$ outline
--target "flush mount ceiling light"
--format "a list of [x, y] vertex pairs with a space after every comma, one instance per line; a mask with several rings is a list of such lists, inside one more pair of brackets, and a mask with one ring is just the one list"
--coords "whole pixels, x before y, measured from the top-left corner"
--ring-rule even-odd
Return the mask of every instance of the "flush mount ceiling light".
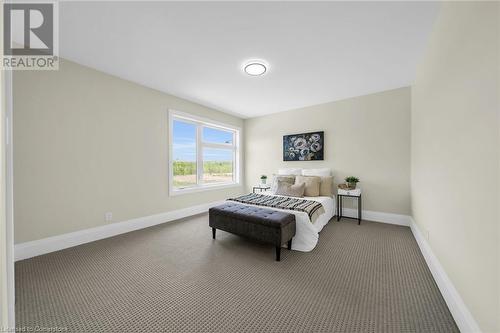
[[243, 67], [244, 72], [249, 75], [252, 76], [259, 76], [263, 75], [267, 72], [268, 66], [264, 61], [258, 60], [253, 60], [245, 63]]

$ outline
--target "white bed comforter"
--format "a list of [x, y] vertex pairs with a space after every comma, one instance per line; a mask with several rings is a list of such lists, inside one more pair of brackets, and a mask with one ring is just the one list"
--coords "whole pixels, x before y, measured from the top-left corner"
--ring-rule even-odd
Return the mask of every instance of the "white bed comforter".
[[[334, 215], [335, 209], [335, 200], [331, 197], [320, 196], [316, 197], [306, 197], [304, 199], [317, 201], [323, 205], [325, 212], [317, 218], [317, 220], [312, 224], [307, 213], [298, 211], [280, 209], [276, 208], [264, 207], [262, 208], [272, 209], [289, 213], [295, 215], [296, 219], [296, 234], [292, 241], [292, 250], [295, 250], [304, 252], [308, 252], [314, 249], [318, 242], [319, 238], [319, 233]], [[280, 196], [270, 193], [272, 192], [262, 192], [262, 194], [276, 196]], [[243, 205], [256, 206], [250, 204], [238, 203]]]

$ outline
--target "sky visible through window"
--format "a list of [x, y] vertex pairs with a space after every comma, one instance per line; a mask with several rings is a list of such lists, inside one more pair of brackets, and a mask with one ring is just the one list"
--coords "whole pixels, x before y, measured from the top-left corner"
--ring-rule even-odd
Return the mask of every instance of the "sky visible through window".
[[[196, 162], [196, 125], [176, 120], [173, 120], [173, 161], [179, 161]], [[233, 136], [231, 132], [205, 127], [203, 129], [203, 142], [222, 143], [233, 144]], [[232, 153], [228, 150], [205, 148], [203, 154], [203, 160], [208, 161], [232, 161], [233, 157]]]

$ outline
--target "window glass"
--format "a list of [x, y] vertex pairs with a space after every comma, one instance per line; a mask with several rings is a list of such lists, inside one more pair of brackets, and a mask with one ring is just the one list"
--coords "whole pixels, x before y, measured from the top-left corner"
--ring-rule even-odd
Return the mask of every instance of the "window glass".
[[182, 188], [197, 185], [196, 142], [196, 125], [191, 123], [174, 120], [173, 123], [173, 131], [172, 136], [173, 140], [172, 144], [173, 170], [173, 186], [176, 188]]
[[203, 142], [211, 143], [228, 144], [233, 144], [233, 138], [234, 136], [232, 131], [227, 131], [225, 130], [208, 127], [203, 127]]
[[230, 183], [233, 182], [234, 166], [233, 164], [234, 156], [233, 150], [229, 149], [207, 148], [203, 148], [203, 175], [202, 180], [204, 184]]
[[169, 124], [171, 131], [171, 137], [169, 141], [170, 161], [169, 194], [174, 195], [212, 189], [221, 186], [229, 186], [239, 183], [239, 149], [238, 145], [239, 131], [235, 129], [231, 129], [229, 125], [218, 127], [195, 116], [191, 117], [181, 112], [169, 111]]

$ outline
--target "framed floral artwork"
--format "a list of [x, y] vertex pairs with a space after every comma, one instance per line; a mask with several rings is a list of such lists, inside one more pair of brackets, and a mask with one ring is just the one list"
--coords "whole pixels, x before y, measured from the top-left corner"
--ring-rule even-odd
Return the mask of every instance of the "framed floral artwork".
[[315, 132], [287, 135], [283, 136], [283, 161], [301, 161], [324, 160], [324, 131], [319, 132]]

